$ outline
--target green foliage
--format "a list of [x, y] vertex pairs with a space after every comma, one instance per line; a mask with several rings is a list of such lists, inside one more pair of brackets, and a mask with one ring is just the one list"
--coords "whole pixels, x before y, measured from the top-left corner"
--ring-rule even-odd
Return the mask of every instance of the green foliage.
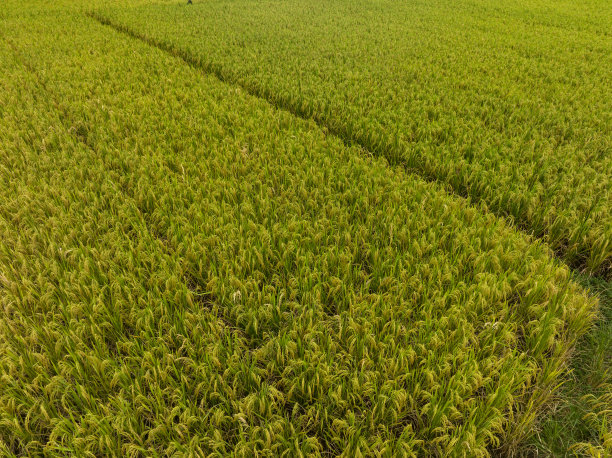
[[443, 189], [344, 142], [315, 125], [196, 70], [175, 57], [111, 29], [61, 3], [53, 9], [25, 9], [11, 0], [3, 11], [0, 78], [0, 450], [7, 455], [83, 456], [250, 455], [381, 455], [468, 454], [475, 457], [514, 449], [531, 427], [537, 413], [556, 390], [574, 341], [589, 327], [596, 305], [544, 245], [516, 231], [503, 221]]
[[541, 0], [498, 2], [490, 0], [408, 2], [359, 0], [205, 1], [189, 7], [173, 3], [101, 9], [96, 17], [175, 54], [185, 60], [301, 116], [311, 118], [346, 139], [426, 177], [447, 183], [454, 192], [485, 203], [495, 214], [512, 217], [518, 226], [542, 238], [571, 265], [609, 277], [612, 271], [612, 110], [612, 97], [606, 82], [612, 80], [612, 57], [609, 30], [612, 12], [605, 1], [576, 2]]
[[571, 373], [567, 376], [567, 381], [551, 401], [548, 414], [541, 419], [537, 428], [538, 433], [529, 440], [525, 447], [535, 449], [548, 456], [557, 456], [572, 455], [602, 457], [610, 455], [612, 451], [612, 366], [611, 350], [612, 346], [612, 283], [579, 275], [576, 279], [600, 298], [600, 316], [593, 329], [580, 340], [572, 356], [571, 363]]

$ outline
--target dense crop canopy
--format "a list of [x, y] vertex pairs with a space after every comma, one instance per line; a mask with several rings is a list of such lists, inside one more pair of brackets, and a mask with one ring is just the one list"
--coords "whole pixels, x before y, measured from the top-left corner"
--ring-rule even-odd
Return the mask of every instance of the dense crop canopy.
[[574, 339], [588, 327], [595, 303], [570, 278], [569, 270], [551, 258], [548, 248], [441, 188], [341, 141], [321, 128], [201, 72], [160, 50], [130, 38], [70, 9], [20, 13], [14, 1], [1, 26], [8, 43], [0, 45], [0, 108], [0, 449], [5, 453], [54, 456], [85, 455], [283, 454], [418, 455], [464, 450], [484, 456], [497, 447], [511, 447], [532, 423], [535, 412], [554, 390]]
[[495, 213], [514, 217], [520, 227], [543, 238], [571, 264], [607, 276], [612, 272], [612, 96], [609, 83], [612, 79], [612, 9], [606, 1], [579, 2], [540, 0], [500, 2], [492, 0], [441, 0], [421, 2], [385, 0], [308, 0], [266, 1], [238, 0], [195, 3], [192, 7], [170, 3], [100, 10], [96, 16], [181, 57], [300, 115], [313, 118], [341, 136], [387, 158], [391, 163], [401, 163], [430, 179], [446, 181], [454, 192], [485, 202]]

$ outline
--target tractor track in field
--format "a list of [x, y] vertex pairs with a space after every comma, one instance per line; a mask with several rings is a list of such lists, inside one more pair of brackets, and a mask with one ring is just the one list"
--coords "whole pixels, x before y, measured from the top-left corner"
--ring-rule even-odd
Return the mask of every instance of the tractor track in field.
[[[131, 38], [142, 42], [176, 58], [181, 60], [191, 67], [205, 74], [213, 76], [222, 82], [241, 89], [251, 96], [264, 101], [277, 109], [309, 122], [314, 122], [324, 133], [338, 139], [347, 147], [359, 147], [365, 155], [384, 158], [390, 166], [401, 166], [409, 173], [429, 183], [434, 183], [448, 193], [466, 201], [468, 205], [476, 207], [480, 212], [489, 213], [504, 220], [508, 225], [537, 240], [545, 242], [546, 233], [542, 230], [537, 232], [533, 230], [528, 222], [503, 210], [489, 207], [483, 199], [471, 195], [467, 186], [462, 185], [458, 186], [452, 185], [430, 171], [416, 165], [412, 165], [400, 159], [400, 154], [395, 151], [388, 152], [387, 148], [369, 145], [362, 139], [348, 133], [345, 128], [333, 126], [320, 115], [298, 107], [282, 97], [264, 88], [246, 84], [226, 71], [219, 65], [204, 61], [177, 47], [170, 44], [145, 35], [127, 26], [118, 24], [96, 11], [91, 10], [84, 13], [97, 22]], [[549, 246], [550, 250], [559, 261], [566, 265], [576, 274], [586, 274], [586, 260], [579, 259], [569, 262], [565, 257], [566, 250], [562, 248], [554, 249]], [[612, 264], [593, 273], [587, 273], [591, 277], [606, 281], [612, 281]]]

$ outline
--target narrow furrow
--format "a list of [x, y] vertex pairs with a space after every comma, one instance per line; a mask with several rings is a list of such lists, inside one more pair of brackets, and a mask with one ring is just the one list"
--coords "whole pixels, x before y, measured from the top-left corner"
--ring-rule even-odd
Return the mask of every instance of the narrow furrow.
[[[193, 53], [172, 42], [149, 35], [130, 26], [116, 22], [97, 9], [85, 13], [95, 20], [120, 32], [150, 45], [180, 59], [192, 67], [217, 78], [221, 81], [238, 87], [253, 96], [266, 101], [276, 108], [308, 121], [313, 121], [325, 132], [339, 139], [347, 146], [358, 146], [364, 154], [382, 157], [392, 166], [402, 166], [410, 173], [420, 176], [424, 181], [431, 182], [462, 199], [467, 199], [479, 208], [480, 212], [491, 213], [503, 219], [525, 233], [548, 243], [557, 257], [578, 273], [588, 270], [595, 278], [610, 279], [612, 274], [612, 263], [606, 258], [597, 262], [595, 268], [588, 268], [588, 264], [595, 253], [582, 246], [576, 249], [575, 240], [571, 242], [565, 235], [551, 237], [544, 226], [540, 227], [531, 220], [526, 211], [521, 210], [521, 203], [517, 209], [509, 210], [505, 205], [493, 203], [469, 190], [472, 183], [449, 177], [445, 177], [433, 166], [429, 166], [430, 159], [418, 153], [416, 148], [407, 155], [399, 144], [395, 147], [388, 142], [381, 141], [374, 131], [359, 132], [347, 127], [346, 123], [317, 110], [307, 103], [301, 104], [292, 99], [290, 94], [283, 95], [264, 83], [257, 80], [240, 78], [229, 68]], [[591, 208], [583, 217], [587, 220], [592, 210], [603, 201], [604, 195], [593, 196]], [[598, 240], [596, 245], [603, 252], [609, 251], [608, 245]], [[574, 238], [580, 238], [581, 234], [574, 234]], [[535, 170], [541, 172], [541, 167]]]

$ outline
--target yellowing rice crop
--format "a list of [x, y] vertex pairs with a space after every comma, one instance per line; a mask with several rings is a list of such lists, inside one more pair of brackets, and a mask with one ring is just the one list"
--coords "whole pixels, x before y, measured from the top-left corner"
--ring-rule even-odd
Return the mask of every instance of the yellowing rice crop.
[[[257, 96], [257, 92], [219, 79], [185, 56], [199, 56], [200, 49], [172, 52], [102, 23], [96, 5], [76, 1], [20, 3], [10, 0], [0, 15], [0, 396], [0, 449], [6, 456], [278, 456], [325, 455], [362, 456], [487, 455], [519, 452], [566, 375], [568, 359], [577, 339], [587, 331], [596, 312], [597, 301], [573, 281], [571, 270], [554, 257], [550, 247], [489, 212], [486, 205], [453, 194], [449, 188], [396, 164], [390, 157], [346, 140], [339, 127], [316, 124], [324, 118], [304, 119]], [[162, 8], [176, 8], [176, 16], [239, 6], [242, 2], [196, 3], [190, 13], [176, 1], [159, 6], [145, 0], [139, 24], [148, 32], [170, 33]], [[586, 238], [593, 270], [603, 273], [608, 257]], [[112, 14], [136, 17], [135, 2], [116, 2]], [[596, 207], [593, 226], [604, 235], [606, 207]], [[175, 20], [175, 34], [185, 36], [185, 23]], [[251, 2], [253, 12], [266, 3]], [[384, 131], [368, 127], [374, 137]]]

